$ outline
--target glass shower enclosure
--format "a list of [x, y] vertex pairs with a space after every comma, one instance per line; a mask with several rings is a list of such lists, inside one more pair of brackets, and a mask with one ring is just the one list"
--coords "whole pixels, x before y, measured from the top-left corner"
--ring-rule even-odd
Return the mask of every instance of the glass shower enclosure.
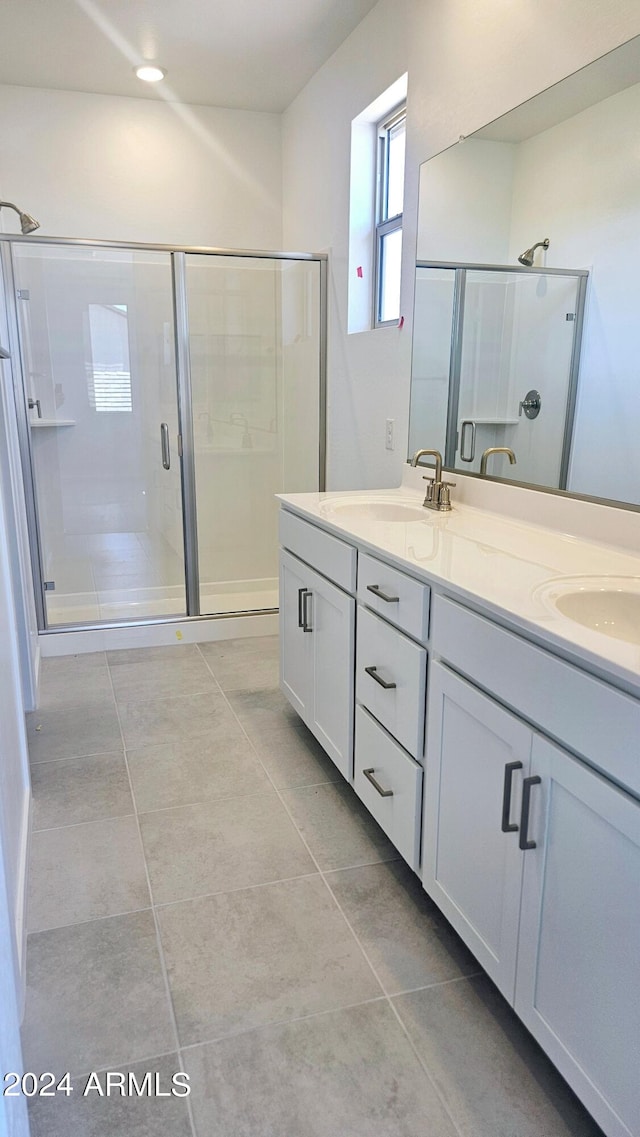
[[326, 260], [323, 256], [198, 249], [13, 238], [1, 241], [6, 305], [13, 336], [14, 382], [31, 532], [36, 598], [41, 630], [197, 616], [213, 616], [274, 610], [278, 606], [276, 492], [322, 489], [324, 474]]
[[[572, 270], [417, 262], [409, 454], [425, 444], [426, 437], [442, 450], [446, 467], [470, 473], [479, 471], [482, 452], [489, 447], [509, 447], [517, 453], [516, 479], [534, 484], [566, 488], [577, 387], [582, 324], [588, 271]], [[500, 473], [503, 467], [497, 466], [489, 472]]]

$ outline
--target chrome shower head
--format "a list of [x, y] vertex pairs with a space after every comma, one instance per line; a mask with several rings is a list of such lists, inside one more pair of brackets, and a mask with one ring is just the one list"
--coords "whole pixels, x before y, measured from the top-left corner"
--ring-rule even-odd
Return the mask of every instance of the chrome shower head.
[[31, 233], [40, 227], [40, 223], [31, 215], [22, 211], [13, 203], [6, 201], [0, 201], [0, 208], [7, 207], [13, 210], [18, 214], [21, 226], [21, 230], [24, 235]]
[[519, 263], [527, 267], [532, 267], [534, 261], [535, 251], [539, 246], [546, 250], [549, 248], [550, 240], [547, 238], [542, 241], [538, 242], [517, 257]]

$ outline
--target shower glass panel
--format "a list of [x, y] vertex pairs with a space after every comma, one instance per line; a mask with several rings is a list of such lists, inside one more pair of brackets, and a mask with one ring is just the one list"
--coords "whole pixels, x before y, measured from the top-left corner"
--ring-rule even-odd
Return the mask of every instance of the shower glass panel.
[[415, 313], [413, 339], [411, 406], [409, 441], [409, 455], [425, 446], [435, 447], [445, 454], [449, 389], [451, 345], [455, 294], [455, 270], [444, 268], [426, 268], [418, 266], [416, 270], [415, 293]]
[[26, 389], [47, 622], [48, 626], [175, 615], [186, 613], [180, 463], [177, 444], [178, 427], [171, 256], [161, 251], [14, 243], [13, 254], [23, 372]]
[[193, 419], [200, 598], [200, 612], [205, 615], [269, 609], [278, 607], [277, 532], [277, 505], [274, 495], [280, 491], [301, 491], [318, 489], [320, 326], [320, 263], [315, 261], [209, 254], [186, 254], [186, 284]]
[[[567, 416], [570, 409], [570, 386], [578, 303], [579, 277], [573, 275], [466, 269], [460, 356], [460, 371], [457, 416], [457, 444], [454, 467], [478, 472], [483, 449], [500, 445], [514, 449], [518, 465], [510, 469], [506, 455], [492, 457], [488, 473], [500, 476], [509, 468], [511, 477], [534, 484], [563, 486], [563, 457]], [[521, 412], [520, 405], [531, 389], [540, 393], [541, 412], [533, 419]], [[475, 424], [474, 460], [467, 462], [471, 452], [471, 428], [461, 429], [466, 419]]]

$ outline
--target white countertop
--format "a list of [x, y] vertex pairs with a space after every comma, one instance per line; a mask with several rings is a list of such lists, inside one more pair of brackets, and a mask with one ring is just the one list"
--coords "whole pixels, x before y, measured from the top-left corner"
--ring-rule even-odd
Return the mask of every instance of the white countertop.
[[475, 601], [539, 641], [582, 663], [588, 668], [640, 696], [640, 646], [586, 628], [558, 612], [545, 596], [547, 584], [566, 578], [608, 577], [635, 577], [640, 589], [640, 554], [456, 502], [449, 514], [426, 510], [420, 520], [384, 522], [344, 515], [331, 504], [377, 500], [421, 506], [424, 493], [406, 484], [396, 489], [378, 491], [310, 493], [277, 495], [284, 506], [325, 529], [427, 581], [471, 601]]

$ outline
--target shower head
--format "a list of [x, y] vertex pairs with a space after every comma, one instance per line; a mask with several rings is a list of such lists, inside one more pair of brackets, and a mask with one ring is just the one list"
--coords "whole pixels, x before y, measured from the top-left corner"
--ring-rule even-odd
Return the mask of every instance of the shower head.
[[24, 235], [31, 233], [40, 227], [40, 223], [33, 217], [29, 214], [22, 211], [13, 203], [6, 201], [0, 201], [0, 208], [7, 207], [15, 211], [19, 217], [21, 226], [21, 230]]
[[518, 261], [523, 265], [530, 268], [534, 262], [535, 251], [539, 246], [545, 249], [548, 249], [550, 242], [548, 237], [542, 241], [538, 242], [517, 257]]

